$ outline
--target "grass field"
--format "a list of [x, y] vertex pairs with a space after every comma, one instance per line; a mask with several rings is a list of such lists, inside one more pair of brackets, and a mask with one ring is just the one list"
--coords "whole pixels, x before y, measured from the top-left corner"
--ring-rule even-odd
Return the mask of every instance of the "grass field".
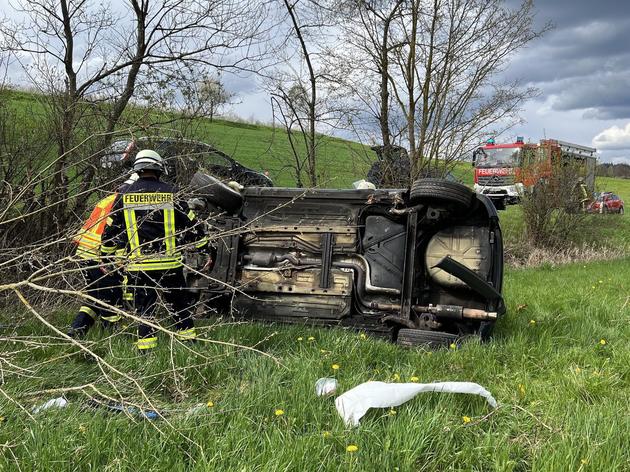
[[[33, 471], [47, 470], [224, 471], [446, 471], [630, 471], [630, 317], [630, 258], [620, 253], [618, 260], [554, 266], [551, 262], [535, 269], [506, 269], [504, 293], [508, 308], [489, 343], [467, 342], [458, 348], [433, 351], [406, 349], [352, 331], [202, 320], [200, 332], [205, 340], [190, 348], [170, 344], [163, 335], [160, 348], [148, 356], [139, 356], [132, 347], [131, 331], [112, 334], [93, 329], [85, 343], [104, 359], [99, 364], [19, 309], [0, 314], [0, 470]], [[342, 392], [370, 379], [397, 382], [474, 381], [488, 388], [499, 402], [499, 408], [491, 411], [483, 399], [461, 395], [423, 394], [392, 411], [371, 410], [357, 429], [345, 428], [331, 398], [316, 398], [313, 383], [323, 376], [336, 376]], [[269, 169], [278, 184], [290, 184], [291, 174], [281, 163], [288, 146], [283, 135], [261, 126], [218, 121], [203, 125], [204, 137], [252, 168]], [[366, 163], [364, 146], [330, 138], [323, 156], [331, 187], [345, 187], [365, 175]], [[155, 422], [89, 407], [87, 394], [94, 395], [96, 391], [155, 408], [165, 416]], [[630, 244], [630, 219], [626, 216], [593, 215], [589, 220], [609, 244]], [[523, 227], [519, 206], [513, 206], [500, 214], [507, 242], [516, 241]], [[598, 179], [598, 189], [616, 191], [630, 204], [630, 180]], [[67, 408], [32, 415], [31, 408], [64, 393], [70, 403]], [[42, 311], [55, 326], [68, 326], [72, 315], [66, 310], [50, 313]], [[471, 183], [471, 168], [463, 164], [454, 171], [465, 183]], [[138, 385], [110, 370], [111, 366], [137, 380]], [[258, 352], [215, 342], [255, 346]], [[199, 404], [196, 414], [186, 413]]]
[[[0, 466], [2, 470], [381, 470], [498, 470], [571, 470], [616, 471], [629, 470], [630, 396], [629, 297], [630, 259], [611, 262], [508, 271], [505, 292], [509, 314], [499, 322], [492, 343], [468, 343], [456, 350], [425, 351], [401, 348], [348, 331], [250, 324], [208, 327], [202, 331], [208, 339], [253, 345], [281, 363], [257, 353], [216, 345], [195, 345], [195, 355], [177, 346], [171, 354], [166, 342], [153, 356], [139, 357], [131, 350], [129, 336], [119, 334], [100, 343], [96, 349], [106, 361], [138, 378], [166, 419], [152, 422], [85, 407], [86, 396], [72, 390], [65, 394], [71, 405], [63, 410], [48, 410], [32, 419], [5, 398], [1, 399]], [[421, 383], [442, 380], [479, 382], [491, 391], [500, 404], [493, 412], [481, 398], [427, 393], [392, 411], [371, 410], [357, 429], [344, 428], [331, 399], [315, 398], [313, 384], [318, 377], [337, 376], [342, 392], [366, 380], [407, 381], [416, 376]], [[104, 382], [99, 366], [77, 353], [76, 348], [60, 346], [54, 337], [38, 339], [43, 345], [26, 353], [26, 338], [4, 346], [3, 357], [15, 364], [30, 366], [29, 379], [4, 372], [3, 392], [23, 402], [29, 408], [63, 392], [36, 393], [48, 389], [64, 389], [93, 382], [105, 393], [113, 390]], [[118, 380], [117, 385], [126, 396], [143, 401], [130, 384]], [[196, 415], [187, 417], [185, 411], [196, 404], [213, 402]], [[60, 325], [69, 320], [60, 313], [53, 319]], [[345, 452], [347, 445], [357, 445], [356, 453]], [[33, 335], [31, 323], [20, 334]], [[94, 332], [89, 339], [95, 342], [103, 333]], [[195, 364], [200, 366], [184, 371], [176, 369]]]

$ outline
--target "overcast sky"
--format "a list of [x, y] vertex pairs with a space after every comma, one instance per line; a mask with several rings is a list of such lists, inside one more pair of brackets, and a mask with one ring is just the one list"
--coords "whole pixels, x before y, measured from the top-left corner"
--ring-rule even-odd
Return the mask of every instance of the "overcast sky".
[[[541, 25], [550, 20], [555, 28], [515, 57], [506, 70], [509, 79], [517, 78], [540, 89], [540, 97], [527, 103], [522, 115], [526, 123], [507, 134], [504, 141], [520, 135], [533, 142], [546, 137], [597, 147], [602, 161], [630, 162], [630, 0], [536, 0], [537, 23]], [[254, 91], [254, 86], [246, 80], [240, 80], [232, 85], [239, 91], [242, 103], [233, 107], [233, 111], [245, 118], [270, 119], [270, 109], [267, 97]], [[509, 0], [510, 4], [519, 3], [515, 0]]]
[[[541, 25], [550, 20], [554, 25], [554, 29], [522, 51], [507, 65], [505, 73], [508, 79], [519, 79], [540, 89], [540, 96], [525, 105], [522, 115], [527, 123], [514, 129], [500, 140], [509, 141], [518, 135], [535, 142], [544, 137], [553, 138], [596, 147], [602, 161], [630, 162], [630, 0], [536, 0], [537, 23]], [[258, 90], [255, 76], [234, 78], [225, 75], [228, 88], [237, 93], [239, 103], [232, 106], [230, 112], [246, 119], [252, 118], [267, 122], [271, 121], [271, 109], [267, 95]], [[0, 0], [0, 9], [7, 14], [8, 0]], [[518, 4], [520, 0], [507, 0], [509, 4]], [[113, 5], [124, 0], [112, 0]]]

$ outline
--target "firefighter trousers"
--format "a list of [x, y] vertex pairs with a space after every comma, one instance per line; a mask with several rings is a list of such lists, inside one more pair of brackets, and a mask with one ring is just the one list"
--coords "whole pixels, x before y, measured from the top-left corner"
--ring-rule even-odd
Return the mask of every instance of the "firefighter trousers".
[[[111, 306], [120, 308], [122, 304], [122, 275], [118, 272], [103, 273], [95, 261], [86, 261], [81, 263], [81, 271], [86, 283], [85, 290], [87, 294]], [[93, 325], [95, 321], [100, 319], [104, 322], [117, 322], [121, 317], [113, 310], [90, 300], [84, 300], [84, 304], [81, 306], [73, 324], [73, 329], [86, 331]]]
[[[165, 328], [175, 329], [180, 340], [193, 340], [196, 336], [193, 319], [193, 309], [197, 298], [196, 294], [187, 288], [182, 268], [160, 271], [133, 271], [128, 273], [128, 288], [133, 295], [134, 310], [139, 317], [155, 322], [154, 314], [159, 297], [165, 302], [172, 321]], [[157, 338], [155, 328], [145, 324], [140, 324], [138, 331], [138, 338], [137, 347], [142, 350], [157, 347]]]

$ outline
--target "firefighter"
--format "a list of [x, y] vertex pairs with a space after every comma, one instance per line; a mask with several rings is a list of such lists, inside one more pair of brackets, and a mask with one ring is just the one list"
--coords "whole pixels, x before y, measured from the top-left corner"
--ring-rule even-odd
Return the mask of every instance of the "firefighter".
[[[123, 288], [125, 279], [119, 271], [104, 272], [101, 268], [100, 255], [101, 238], [105, 228], [112, 221], [110, 214], [117, 193], [113, 193], [99, 201], [73, 241], [77, 245], [76, 253], [83, 276], [86, 282], [86, 290], [87, 294], [111, 306], [120, 306], [123, 298], [128, 298]], [[111, 326], [120, 320], [120, 316], [113, 311], [95, 302], [87, 301], [80, 308], [72, 323], [68, 334], [74, 337], [83, 336], [98, 319], [106, 326]], [[123, 190], [138, 178], [137, 174], [133, 174], [117, 189], [118, 193]]]
[[[104, 273], [100, 268], [100, 254], [101, 236], [107, 224], [112, 219], [108, 216], [117, 194], [112, 194], [98, 202], [87, 220], [74, 240], [77, 246], [76, 253], [82, 273], [86, 282], [86, 290], [87, 294], [103, 302], [113, 306], [120, 305], [122, 295], [121, 280], [117, 272]], [[120, 316], [99, 304], [91, 301], [86, 301], [80, 308], [71, 325], [69, 335], [75, 337], [84, 335], [99, 318], [104, 324], [113, 324], [119, 320]]]
[[[133, 299], [134, 310], [141, 318], [152, 321], [159, 290], [167, 303], [172, 306], [178, 340], [194, 340], [196, 336], [193, 320], [193, 308], [197, 297], [186, 287], [181, 248], [185, 245], [210, 253], [205, 269], [211, 266], [215, 248], [209, 245], [200, 222], [189, 208], [186, 202], [177, 200], [175, 187], [160, 180], [161, 174], [166, 172], [164, 161], [156, 151], [146, 149], [138, 152], [134, 161], [133, 168], [140, 178], [116, 196], [112, 209], [112, 224], [105, 229], [101, 251], [103, 257], [110, 257], [123, 248], [125, 252], [125, 266]], [[140, 351], [156, 348], [158, 340], [154, 329], [146, 324], [139, 324], [137, 346]]]

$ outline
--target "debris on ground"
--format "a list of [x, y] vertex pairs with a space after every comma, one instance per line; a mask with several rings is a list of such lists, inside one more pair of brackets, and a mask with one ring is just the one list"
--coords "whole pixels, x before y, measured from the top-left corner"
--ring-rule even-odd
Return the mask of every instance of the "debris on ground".
[[33, 409], [33, 414], [37, 414], [42, 411], [47, 410], [53, 408], [64, 408], [68, 405], [68, 401], [63, 397], [60, 397], [49, 400], [43, 404]]
[[429, 392], [458, 393], [472, 394], [484, 397], [492, 408], [497, 408], [497, 402], [485, 388], [478, 384], [470, 382], [441, 382], [424, 384], [414, 383], [389, 383], [374, 381], [369, 381], [355, 387], [336, 398], [335, 403], [337, 409], [347, 426], [358, 426], [360, 420], [370, 408], [389, 408], [398, 406], [410, 400], [420, 393]]
[[321, 378], [316, 381], [315, 386], [315, 391], [317, 396], [327, 396], [332, 395], [336, 392], [337, 386], [337, 380], [334, 378]]

